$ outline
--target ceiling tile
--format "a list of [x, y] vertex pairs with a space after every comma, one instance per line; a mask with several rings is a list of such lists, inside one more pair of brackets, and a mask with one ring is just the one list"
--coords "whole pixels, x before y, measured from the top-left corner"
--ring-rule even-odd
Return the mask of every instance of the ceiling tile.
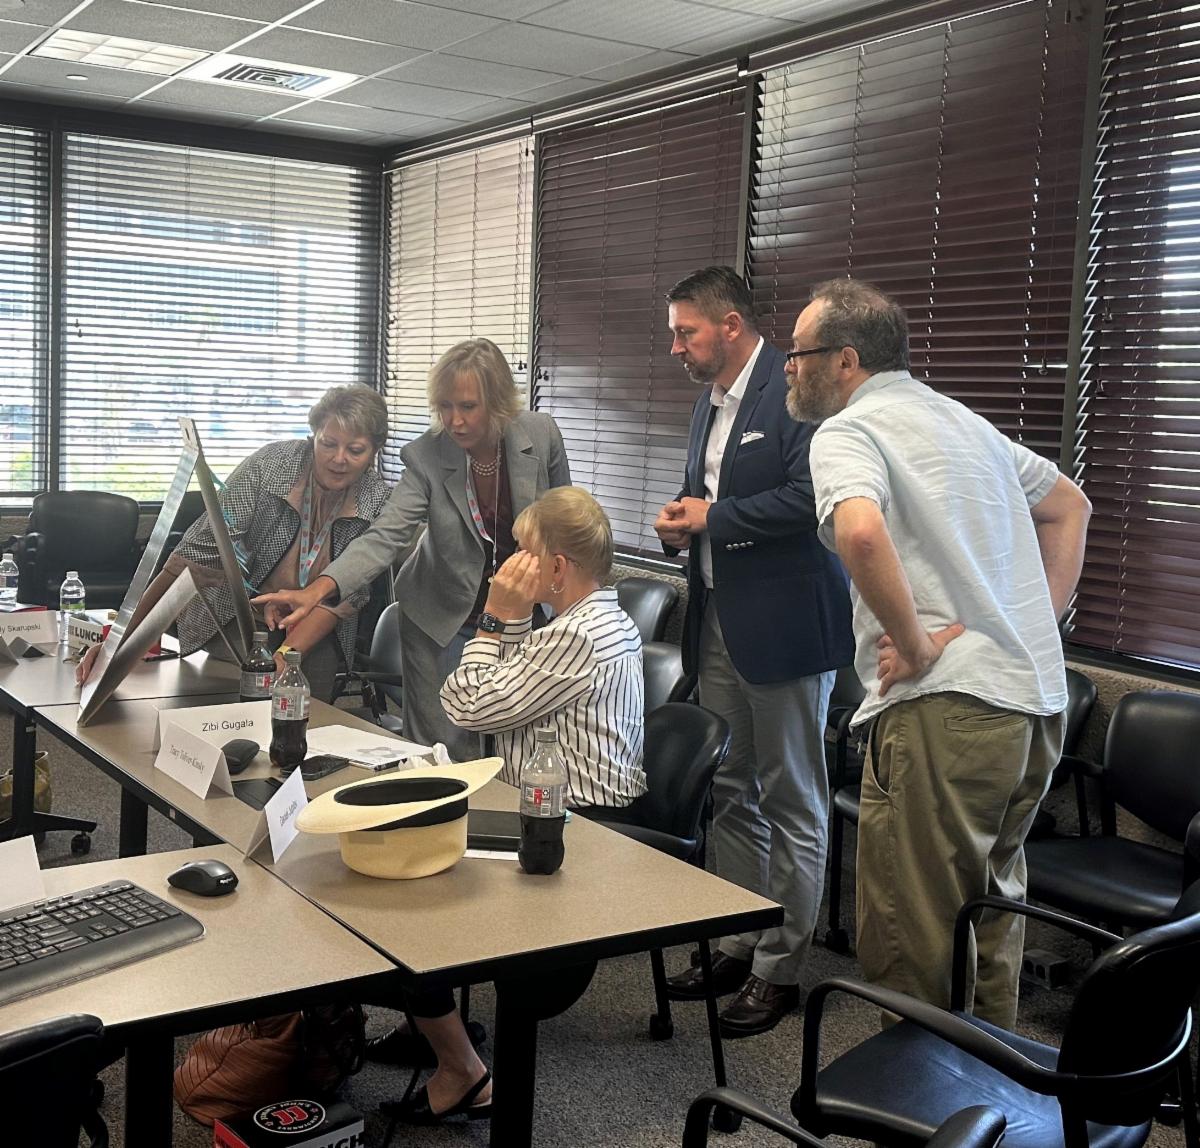
[[389, 71], [385, 78], [421, 84], [458, 91], [467, 91], [498, 96], [511, 95], [541, 84], [547, 84], [567, 77], [562, 73], [524, 68], [442, 54], [425, 54], [417, 57]]
[[12, 53], [20, 52], [35, 42], [45, 37], [47, 33], [45, 28], [29, 24], [22, 24], [0, 20], [0, 51]]
[[471, 109], [469, 118], [472, 122], [477, 123], [503, 116], [514, 117], [531, 106], [527, 101], [495, 98], [487, 100]]
[[742, 54], [748, 46], [769, 38], [796, 31], [798, 25], [777, 20], [753, 17], [746, 17], [739, 26], [738, 33], [734, 38], [728, 33], [709, 34], [672, 45], [676, 50], [699, 56], [713, 53]]
[[619, 19], [615, 19], [608, 5], [597, 4], [594, 0], [566, 0], [554, 7], [530, 17], [527, 22], [534, 25], [659, 48], [670, 48], [685, 40], [711, 36], [723, 36], [730, 44], [742, 42], [739, 30], [748, 21], [746, 16], [716, 8], [709, 8], [679, 0], [655, 0], [651, 3], [628, 3], [622, 5]]
[[606, 66], [643, 53], [641, 46], [604, 40], [522, 24], [510, 23], [457, 44], [446, 54], [525, 67], [537, 67], [552, 62], [556, 70], [569, 75], [578, 75], [589, 69]]
[[804, 0], [803, 4], [794, 0], [691, 0], [696, 3], [711, 7], [734, 11], [755, 16], [765, 16], [805, 24], [833, 15], [847, 15], [850, 11], [870, 6], [873, 0], [858, 0], [850, 4], [845, 0]]
[[686, 63], [694, 57], [676, 52], [656, 51], [604, 68], [597, 69], [587, 74], [588, 78], [607, 83], [645, 75], [670, 66]]
[[147, 0], [151, 5], [187, 9], [243, 18], [266, 23], [281, 19], [297, 9], [304, 0]]
[[369, 79], [335, 93], [337, 102], [367, 107], [426, 115], [453, 116], [486, 101], [487, 96], [472, 92], [458, 92], [429, 86], [398, 82], [387, 79]]
[[551, 7], [558, 0], [427, 0], [431, 5], [443, 8], [483, 14], [507, 20], [520, 19], [533, 13]]
[[399, 0], [327, 0], [319, 5], [297, 16], [288, 22], [290, 26], [354, 36], [369, 40], [431, 50], [438, 49], [501, 25], [501, 21], [485, 16]]
[[33, 84], [12, 83], [8, 81], [9, 72], [5, 72], [0, 78], [0, 98], [16, 100], [31, 100], [83, 108], [116, 108], [124, 106], [124, 100], [120, 98], [52, 87], [44, 87]]
[[281, 27], [263, 32], [239, 48], [238, 54], [279, 62], [318, 68], [323, 67], [363, 76], [386, 69], [420, 54], [419, 50]]
[[58, 22], [79, 6], [80, 0], [26, 0], [25, 4], [18, 9], [5, 10], [8, 16], [19, 21], [48, 27]]
[[66, 27], [212, 51], [222, 50], [239, 39], [260, 29], [262, 24], [164, 7], [151, 7], [122, 0], [96, 0], [93, 4], [67, 22]]
[[157, 103], [150, 100], [141, 100], [125, 105], [121, 110], [133, 114], [193, 122], [225, 127], [247, 127], [257, 122], [259, 117], [216, 111], [206, 107], [192, 107], [184, 105]]
[[541, 104], [566, 97], [579, 94], [595, 88], [601, 86], [596, 80], [581, 78], [569, 78], [525, 91], [521, 95], [522, 99], [532, 104]]
[[368, 133], [319, 124], [285, 121], [278, 119], [262, 119], [247, 125], [251, 130], [339, 141], [360, 146]]
[[[146, 73], [107, 68], [42, 57], [27, 56], [17, 60], [3, 75], [3, 79], [8, 81], [111, 96], [131, 97], [149, 89], [162, 81], [163, 77]], [[87, 75], [87, 82], [68, 80], [67, 75]]]
[[295, 105], [300, 99], [295, 94], [285, 95], [270, 91], [256, 91], [230, 86], [176, 78], [147, 97], [148, 101], [165, 104], [176, 104], [250, 116], [268, 116]]
[[333, 127], [354, 128], [371, 133], [388, 132], [405, 132], [412, 128], [421, 126], [432, 117], [411, 115], [406, 113], [359, 107], [328, 101], [316, 101], [293, 108], [274, 118], [284, 122], [292, 121], [305, 122]]

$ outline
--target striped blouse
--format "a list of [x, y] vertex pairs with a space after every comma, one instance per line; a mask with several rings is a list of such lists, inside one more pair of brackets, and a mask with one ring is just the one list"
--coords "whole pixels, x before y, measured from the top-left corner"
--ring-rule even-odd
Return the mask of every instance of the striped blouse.
[[463, 728], [496, 734], [496, 753], [506, 760], [500, 778], [516, 786], [522, 762], [534, 753], [536, 727], [554, 726], [568, 772], [568, 803], [575, 806], [625, 806], [647, 789], [643, 769], [644, 691], [640, 632], [619, 605], [615, 590], [604, 587], [586, 596], [543, 628], [533, 632], [530, 619], [509, 623], [498, 642], [487, 637], [468, 640], [458, 667], [440, 689], [443, 708], [452, 721]]

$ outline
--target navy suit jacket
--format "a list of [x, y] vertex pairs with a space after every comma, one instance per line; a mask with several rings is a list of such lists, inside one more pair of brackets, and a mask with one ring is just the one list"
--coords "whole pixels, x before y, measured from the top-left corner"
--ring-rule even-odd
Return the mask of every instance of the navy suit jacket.
[[[787, 389], [783, 353], [764, 343], [740, 403], [722, 460], [716, 501], [709, 507], [707, 525], [711, 544], [715, 603], [726, 647], [740, 676], [756, 684], [779, 682], [842, 667], [854, 659], [848, 579], [839, 559], [819, 542], [808, 450], [815, 426], [794, 421], [784, 408]], [[696, 402], [692, 417], [685, 482], [680, 495], [704, 498], [704, 455], [714, 414], [709, 387]], [[683, 637], [683, 659], [690, 672], [697, 670], [700, 626], [707, 595], [700, 569], [699, 545], [691, 545], [688, 566], [689, 601]]]

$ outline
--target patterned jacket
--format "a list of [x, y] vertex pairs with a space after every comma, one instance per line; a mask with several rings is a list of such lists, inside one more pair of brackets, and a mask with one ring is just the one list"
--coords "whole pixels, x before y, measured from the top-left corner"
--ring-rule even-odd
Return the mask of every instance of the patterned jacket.
[[[239, 545], [249, 561], [248, 579], [254, 587], [260, 585], [290, 548], [300, 528], [300, 515], [285, 500], [312, 456], [309, 439], [288, 439], [267, 444], [243, 461], [229, 477], [219, 496], [234, 543]], [[352, 489], [357, 503], [358, 517], [336, 519], [331, 532], [331, 554], [334, 558], [367, 529], [388, 501], [389, 488], [376, 470], [368, 470]], [[206, 514], [202, 514], [187, 531], [174, 553], [185, 561], [216, 569], [221, 565]], [[211, 616], [200, 601], [194, 599], [180, 614], [177, 625], [182, 656], [196, 651], [216, 635]], [[219, 587], [204, 593], [223, 627], [234, 618], [233, 597], [227, 588]], [[358, 623], [356, 613], [338, 622], [335, 632], [344, 656], [349, 660], [354, 650]], [[368, 586], [349, 601], [360, 609], [370, 598]]]

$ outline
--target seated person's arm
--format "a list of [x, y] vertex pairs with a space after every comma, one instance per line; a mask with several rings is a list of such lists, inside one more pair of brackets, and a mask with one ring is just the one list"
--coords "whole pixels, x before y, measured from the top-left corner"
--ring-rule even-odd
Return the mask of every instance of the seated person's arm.
[[[338, 614], [332, 610], [321, 607], [313, 610], [301, 621], [288, 629], [286, 643], [289, 648], [307, 654], [335, 629], [340, 619]], [[275, 655], [276, 669], [282, 673], [285, 663], [282, 654], [277, 651]]]

